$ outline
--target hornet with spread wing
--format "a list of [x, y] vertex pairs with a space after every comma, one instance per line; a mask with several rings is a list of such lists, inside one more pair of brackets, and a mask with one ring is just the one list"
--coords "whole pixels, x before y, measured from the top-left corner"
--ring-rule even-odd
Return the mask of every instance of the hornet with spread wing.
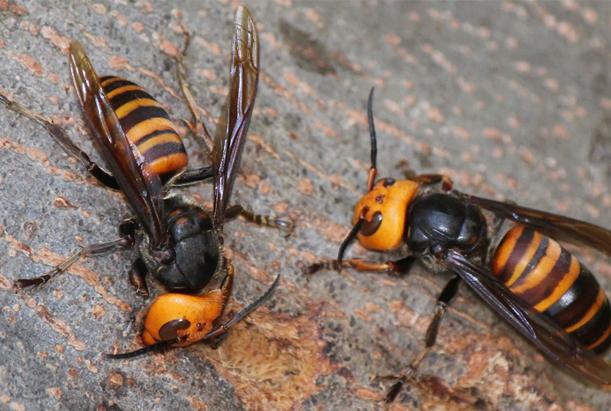
[[[232, 263], [223, 254], [223, 226], [225, 221], [240, 215], [253, 222], [290, 231], [292, 223], [254, 214], [238, 205], [228, 206], [256, 98], [259, 73], [259, 42], [254, 20], [246, 7], [239, 7], [236, 13], [231, 53], [229, 90], [215, 134], [211, 165], [187, 171], [188, 158], [182, 141], [166, 110], [146, 91], [135, 83], [116, 76], [99, 77], [81, 45], [75, 41], [71, 43], [69, 53], [70, 72], [83, 114], [98, 150], [108, 169], [98, 166], [55, 124], [0, 94], [0, 101], [13, 110], [41, 124], [66, 152], [78, 159], [101, 184], [122, 191], [134, 215], [120, 225], [120, 237], [113, 241], [87, 246], [42, 276], [15, 281], [15, 288], [38, 286], [64, 272], [79, 259], [127, 248], [137, 248], [139, 255], [130, 272], [130, 280], [142, 295], [149, 296], [144, 275], [151, 274], [170, 292], [159, 296], [152, 302], [144, 321], [143, 341], [148, 347], [133, 352], [111, 355], [122, 358], [173, 346], [184, 346], [221, 335], [232, 325], [247, 315], [268, 298], [278, 283], [278, 277], [261, 297], [238, 313], [228, 322], [216, 326], [231, 293], [234, 274]], [[206, 180], [213, 180], [213, 209], [210, 213], [186, 198], [170, 191], [174, 187]], [[220, 287], [201, 293], [213, 277], [221, 279]]]

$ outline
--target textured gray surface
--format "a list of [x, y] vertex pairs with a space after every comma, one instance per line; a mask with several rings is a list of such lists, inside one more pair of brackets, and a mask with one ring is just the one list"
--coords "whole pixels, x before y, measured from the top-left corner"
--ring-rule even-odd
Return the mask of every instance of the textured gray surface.
[[[43, 288], [26, 293], [0, 292], [0, 409], [92, 409], [101, 404], [128, 409], [376, 409], [385, 387], [371, 377], [399, 371], [419, 349], [435, 298], [446, 279], [418, 269], [404, 279], [381, 275], [323, 272], [306, 282], [298, 264], [334, 254], [348, 227], [353, 205], [365, 185], [368, 154], [364, 102], [370, 86], [375, 85], [381, 173], [399, 175], [404, 160], [420, 171], [449, 173], [461, 189], [490, 197], [505, 198], [610, 226], [611, 186], [611, 2], [524, 2], [454, 3], [275, 0], [250, 4], [261, 33], [263, 70], [258, 101], [233, 198], [260, 212], [271, 210], [295, 218], [298, 228], [291, 238], [238, 221], [227, 226], [228, 242], [238, 273], [233, 309], [253, 298], [280, 271], [284, 281], [270, 304], [236, 329], [217, 351], [201, 346], [126, 362], [110, 362], [99, 354], [115, 347], [136, 347], [142, 311], [147, 305], [128, 285], [125, 274], [134, 255], [129, 252], [88, 260]], [[207, 112], [208, 123], [216, 116], [224, 90], [234, 2], [192, 1], [170, 6], [164, 1], [41, 2], [0, 0], [0, 87], [20, 101], [65, 125], [73, 138], [92, 153], [69, 83], [65, 53], [68, 39], [82, 40], [99, 73], [118, 73], [153, 91], [177, 119], [188, 115], [179, 97], [170, 54], [180, 45], [179, 18], [195, 36], [186, 64], [195, 97]], [[117, 222], [129, 212], [120, 195], [97, 186], [41, 129], [3, 109], [0, 113], [0, 281], [5, 288], [15, 278], [40, 274], [82, 245], [115, 237]], [[422, 381], [403, 392], [394, 408], [611, 409], [609, 394], [587, 387], [559, 372], [501, 322], [471, 293], [463, 289], [443, 324], [436, 350], [421, 366]], [[584, 259], [608, 290], [611, 280], [609, 261], [586, 250]], [[206, 161], [199, 146], [189, 141], [192, 164]], [[210, 199], [209, 185], [189, 190], [199, 199]]]

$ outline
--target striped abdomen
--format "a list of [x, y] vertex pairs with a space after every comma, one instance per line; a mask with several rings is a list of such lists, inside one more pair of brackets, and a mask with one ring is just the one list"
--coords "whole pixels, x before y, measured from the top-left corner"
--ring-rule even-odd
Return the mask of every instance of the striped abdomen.
[[596, 352], [603, 352], [611, 343], [611, 310], [604, 290], [599, 284], [590, 271], [556, 241], [528, 227], [518, 225], [509, 230], [498, 246], [491, 262], [493, 272], [505, 286], [536, 310], [549, 316], [568, 333], [574, 336], [583, 346]]
[[116, 114], [127, 137], [136, 147], [154, 172], [160, 176], [163, 183], [187, 166], [188, 158], [182, 141], [166, 111], [154, 98], [139, 86], [122, 78], [110, 76], [99, 79], [107, 98]]

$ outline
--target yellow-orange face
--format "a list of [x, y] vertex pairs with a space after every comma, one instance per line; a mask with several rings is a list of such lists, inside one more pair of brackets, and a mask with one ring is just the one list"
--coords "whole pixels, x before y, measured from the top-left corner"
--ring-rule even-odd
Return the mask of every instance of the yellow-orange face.
[[419, 183], [409, 180], [396, 180], [389, 178], [379, 180], [369, 192], [363, 196], [356, 205], [352, 223], [356, 224], [364, 212], [365, 222], [359, 232], [357, 237], [360, 244], [367, 249], [377, 251], [389, 251], [397, 248], [402, 244], [406, 218], [407, 210], [419, 187]]
[[173, 293], [162, 294], [154, 300], [147, 313], [144, 322], [144, 329], [142, 335], [142, 339], [145, 345], [151, 345], [157, 342], [173, 340], [178, 337], [180, 341], [176, 346], [186, 346], [200, 340], [210, 332], [216, 319], [221, 315], [224, 302], [221, 290], [214, 290], [200, 296]]

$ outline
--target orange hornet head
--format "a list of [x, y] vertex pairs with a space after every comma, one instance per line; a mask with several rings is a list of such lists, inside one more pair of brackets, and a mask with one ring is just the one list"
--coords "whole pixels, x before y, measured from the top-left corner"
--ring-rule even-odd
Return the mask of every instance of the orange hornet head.
[[142, 338], [145, 345], [149, 346], [159, 342], [177, 340], [176, 346], [187, 346], [202, 339], [212, 330], [214, 321], [222, 314], [225, 298], [218, 288], [200, 296], [175, 293], [169, 293], [161, 295], [154, 300], [145, 317]]
[[345, 251], [356, 237], [360, 244], [367, 249], [375, 251], [389, 251], [398, 248], [403, 242], [407, 211], [420, 186], [419, 182], [408, 180], [397, 180], [390, 178], [379, 179], [376, 184], [377, 166], [377, 140], [373, 116], [373, 95], [374, 89], [372, 88], [369, 94], [367, 105], [367, 111], [370, 139], [370, 148], [371, 164], [368, 175], [367, 192], [356, 205], [352, 221], [353, 227], [340, 246], [338, 253], [337, 262], [341, 264]]
[[359, 224], [357, 235], [359, 243], [367, 249], [375, 251], [389, 251], [398, 248], [403, 240], [407, 211], [411, 202], [418, 191], [419, 183], [409, 180], [395, 180], [391, 178], [386, 178], [378, 181], [359, 201], [356, 206], [352, 222], [354, 227]]

